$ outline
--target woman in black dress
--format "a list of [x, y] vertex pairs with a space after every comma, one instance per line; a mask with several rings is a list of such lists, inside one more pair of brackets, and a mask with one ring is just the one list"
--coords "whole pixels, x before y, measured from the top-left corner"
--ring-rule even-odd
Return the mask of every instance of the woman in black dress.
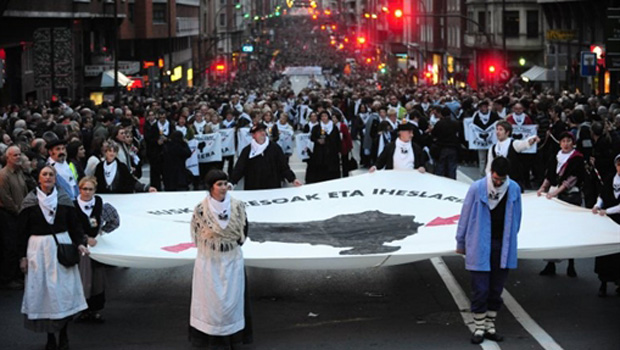
[[[620, 155], [617, 155], [614, 160], [616, 173], [605, 178], [603, 182], [603, 187], [599, 198], [596, 205], [592, 208], [592, 213], [607, 216], [615, 222], [620, 225]], [[601, 284], [598, 295], [604, 298], [607, 294], [607, 282], [614, 282], [618, 286], [620, 285], [620, 253], [608, 255], [595, 258], [595, 271], [598, 275]], [[616, 292], [620, 295], [620, 287], [617, 287]]]
[[97, 165], [95, 172], [95, 176], [98, 182], [97, 193], [122, 193], [147, 192], [157, 192], [156, 188], [140, 183], [131, 173], [127, 166], [121, 162], [117, 158], [119, 147], [117, 143], [111, 140], [105, 145], [104, 154], [104, 160]]
[[332, 121], [328, 111], [321, 111], [319, 115], [320, 120], [319, 124], [314, 127], [311, 132], [311, 141], [315, 144], [309, 161], [307, 179], [307, 183], [313, 183], [340, 178], [340, 162], [341, 140], [339, 131]]
[[[107, 203], [104, 203], [101, 197], [95, 195], [97, 184], [96, 178], [92, 176], [88, 176], [81, 179], [78, 185], [80, 193], [74, 202], [74, 205], [77, 210], [78, 219], [81, 224], [84, 231], [87, 236], [88, 246], [95, 247], [97, 243], [96, 237], [102, 233], [109, 233], [119, 227], [120, 223], [119, 215], [114, 207]], [[80, 316], [79, 320], [100, 323], [104, 321], [99, 312], [104, 308], [105, 302], [105, 288], [106, 284], [105, 271], [105, 265], [93, 260], [88, 256], [82, 256], [79, 267], [81, 278], [88, 307]]]

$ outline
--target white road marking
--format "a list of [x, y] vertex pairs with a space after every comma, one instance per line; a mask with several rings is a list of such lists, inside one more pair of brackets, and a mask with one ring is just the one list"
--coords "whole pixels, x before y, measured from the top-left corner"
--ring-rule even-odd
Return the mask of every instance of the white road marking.
[[[463, 290], [456, 280], [451, 272], [446, 265], [442, 258], [438, 257], [429, 259], [446, 285], [454, 300], [459, 310], [464, 322], [473, 334], [474, 328], [474, 323], [472, 314], [469, 312], [470, 302]], [[501, 349], [497, 342], [486, 340], [479, 345], [486, 350], [494, 350]], [[470, 340], [466, 338], [462, 342], [467, 342]]]

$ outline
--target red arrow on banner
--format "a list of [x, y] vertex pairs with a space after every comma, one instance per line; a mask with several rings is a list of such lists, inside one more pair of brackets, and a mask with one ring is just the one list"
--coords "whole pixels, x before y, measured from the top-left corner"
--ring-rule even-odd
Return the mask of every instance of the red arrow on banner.
[[163, 247], [161, 249], [169, 252], [178, 253], [186, 250], [191, 248], [195, 248], [196, 247], [194, 243], [181, 243], [176, 245]]
[[460, 216], [461, 215], [456, 215], [451, 217], [445, 218], [438, 217], [432, 220], [424, 226], [430, 227], [428, 226], [452, 225], [457, 223]]

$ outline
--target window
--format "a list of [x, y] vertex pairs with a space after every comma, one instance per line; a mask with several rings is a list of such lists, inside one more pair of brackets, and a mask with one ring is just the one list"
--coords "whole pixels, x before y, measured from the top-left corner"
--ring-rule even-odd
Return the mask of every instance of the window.
[[165, 3], [154, 3], [153, 6], [153, 23], [155, 24], [159, 24], [166, 23], [167, 15], [167, 7]]
[[219, 26], [225, 26], [226, 24], [226, 14], [222, 13], [219, 16]]
[[133, 23], [134, 21], [134, 3], [129, 3], [128, 6], [128, 20]]
[[486, 16], [486, 12], [482, 11], [480, 12], [478, 12], [478, 31], [483, 33], [487, 31], [486, 25], [487, 23]]
[[533, 10], [531, 11], [527, 11], [527, 28], [526, 32], [527, 34], [527, 38], [538, 38], [539, 32], [539, 25], [538, 18], [539, 14], [537, 10]]
[[505, 11], [505, 21], [504, 25], [505, 37], [509, 38], [519, 37], [519, 11]]

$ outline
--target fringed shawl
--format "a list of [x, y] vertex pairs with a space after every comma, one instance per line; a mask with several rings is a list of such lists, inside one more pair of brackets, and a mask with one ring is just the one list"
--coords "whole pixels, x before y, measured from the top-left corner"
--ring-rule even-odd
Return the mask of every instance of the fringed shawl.
[[246, 221], [246, 215], [244, 203], [231, 197], [231, 214], [229, 222], [226, 228], [222, 229], [218, 223], [217, 219], [209, 209], [207, 198], [197, 205], [194, 211], [191, 224], [191, 233], [195, 244], [200, 252], [210, 254], [216, 254], [233, 250], [244, 240], [244, 228]]

